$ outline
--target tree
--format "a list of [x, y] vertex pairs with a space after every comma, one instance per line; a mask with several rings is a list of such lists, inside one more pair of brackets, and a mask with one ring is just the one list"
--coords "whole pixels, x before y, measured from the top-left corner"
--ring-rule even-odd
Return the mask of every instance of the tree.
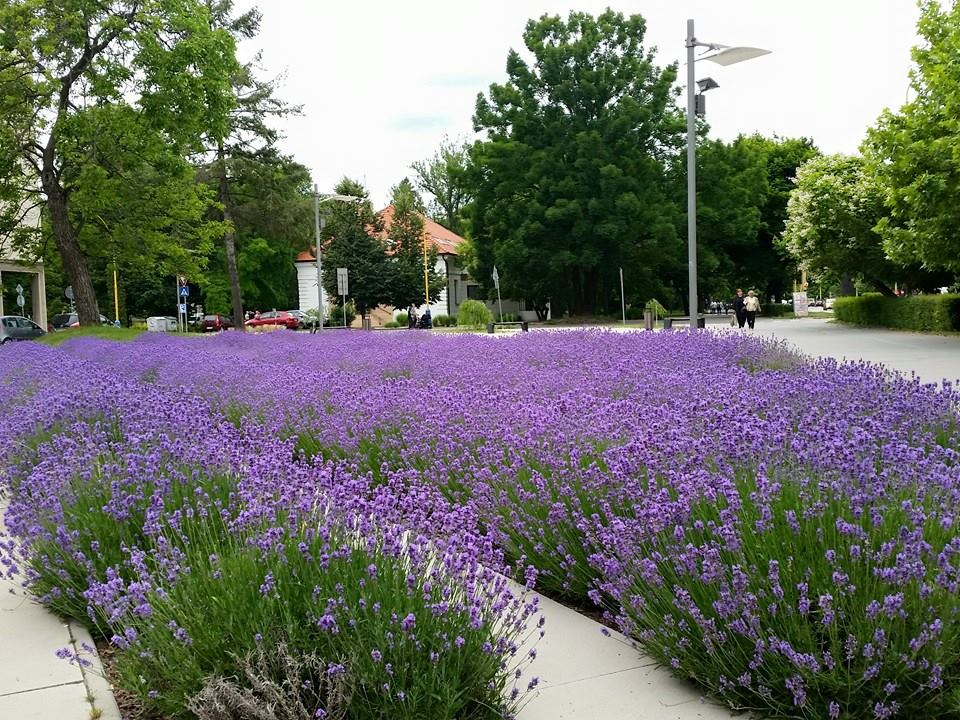
[[546, 16], [528, 23], [522, 38], [534, 61], [530, 65], [511, 49], [507, 59], [507, 82], [490, 86], [489, 97], [478, 96], [473, 126], [489, 138], [471, 148], [470, 182], [474, 197], [470, 219], [477, 260], [476, 278], [489, 289], [492, 266], [498, 267], [504, 292], [543, 309], [549, 299], [556, 315], [566, 309], [579, 313], [608, 311], [619, 304], [618, 266], [646, 267], [650, 276], [658, 276], [664, 260], [678, 251], [676, 212], [664, 174], [664, 164], [683, 144], [685, 120], [675, 103], [676, 66], [656, 67], [652, 52], [642, 47], [646, 23], [640, 15], [627, 17], [609, 10], [597, 17], [573, 12], [566, 19]]
[[469, 147], [467, 143], [455, 143], [447, 139], [441, 145], [437, 152], [428, 160], [413, 163], [412, 168], [415, 172], [419, 188], [434, 197], [430, 209], [432, 218], [454, 232], [463, 235], [465, 230], [464, 210], [472, 198], [468, 179]]
[[430, 302], [436, 301], [443, 288], [444, 277], [436, 272], [437, 250], [432, 244], [428, 247], [425, 260], [424, 251], [425, 234], [422, 202], [408, 179], [404, 178], [392, 191], [392, 216], [388, 231], [389, 236], [388, 243], [390, 255], [390, 289], [388, 303], [399, 308], [405, 308], [412, 304], [419, 305], [424, 302], [425, 288], [425, 268], [429, 280]]
[[369, 310], [390, 300], [390, 270], [380, 221], [373, 212], [367, 193], [361, 184], [348, 178], [343, 178], [333, 191], [337, 194], [366, 198], [362, 203], [331, 202], [324, 205], [328, 216], [322, 240], [326, 243], [323, 252], [323, 286], [330, 297], [336, 297], [338, 293], [336, 269], [342, 267], [348, 268], [350, 297], [359, 313], [363, 315]]
[[[216, 185], [217, 197], [226, 226], [223, 236], [223, 244], [234, 326], [244, 328], [243, 295], [237, 253], [236, 207], [231, 188], [237, 174], [257, 170], [250, 167], [266, 159], [268, 171], [277, 155], [271, 150], [279, 137], [277, 131], [268, 125], [268, 119], [299, 113], [299, 108], [290, 106], [275, 97], [275, 83], [257, 78], [259, 55], [243, 66], [237, 66], [231, 80], [234, 104], [225, 124], [212, 123], [208, 142], [214, 155], [210, 170]], [[255, 8], [233, 17], [233, 0], [205, 0], [210, 14], [212, 27], [224, 29], [237, 40], [250, 40], [259, 30], [261, 16]], [[275, 248], [263, 245], [258, 248], [262, 254], [274, 255]], [[248, 254], [252, 254], [255, 246], [248, 247]]]
[[956, 61], [960, 48], [960, 4], [924, 0], [917, 30], [924, 42], [913, 50], [914, 69], [911, 74], [911, 86], [916, 96], [896, 113], [885, 110], [874, 129], [870, 130], [863, 148], [871, 171], [879, 180], [889, 215], [880, 218], [878, 229], [888, 255], [902, 264], [919, 262], [930, 268], [960, 271], [960, 173], [955, 159], [960, 155], [960, 132], [956, 123], [960, 114], [960, 66]]
[[80, 173], [74, 166], [78, 159], [63, 152], [62, 142], [72, 126], [85, 120], [85, 107], [107, 104], [124, 105], [124, 98], [135, 96], [145, 127], [162, 134], [167, 141], [187, 152], [212, 121], [224, 122], [231, 105], [229, 79], [235, 66], [233, 38], [226, 32], [211, 28], [207, 6], [190, 0], [119, 0], [107, 4], [96, 0], [75, 0], [65, 5], [61, 0], [9, 0], [0, 7], [0, 95], [4, 100], [0, 134], [0, 165], [4, 187], [0, 195], [20, 208], [40, 189], [52, 235], [74, 289], [80, 321], [85, 325], [98, 325], [98, 305], [86, 257], [79, 242], [76, 223], [70, 212], [74, 188], [68, 179]]
[[862, 277], [883, 294], [894, 295], [890, 285], [899, 270], [885, 255], [880, 237], [874, 229], [884, 212], [881, 189], [873, 177], [866, 172], [863, 158], [853, 156], [831, 155], [812, 158], [799, 168], [796, 187], [788, 202], [788, 215], [783, 240], [784, 246], [802, 266], [816, 274], [838, 277], [847, 274], [853, 277]]
[[[294, 263], [297, 252], [314, 245], [312, 195], [309, 169], [270, 147], [259, 150], [248, 158], [237, 154], [230, 162], [230, 218], [235, 240], [237, 275], [246, 304], [254, 308], [286, 308], [295, 306], [297, 296]], [[226, 253], [221, 250], [211, 256], [209, 269], [201, 283], [205, 308], [211, 312], [229, 312], [232, 306], [232, 288]], [[213, 187], [219, 187], [218, 166], [215, 164], [206, 170], [214, 175], [204, 180], [212, 180]]]

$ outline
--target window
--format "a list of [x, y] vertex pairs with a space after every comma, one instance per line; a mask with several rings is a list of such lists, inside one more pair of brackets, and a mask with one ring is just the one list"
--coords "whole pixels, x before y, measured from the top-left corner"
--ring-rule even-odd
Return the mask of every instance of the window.
[[472, 284], [466, 286], [467, 296], [468, 299], [478, 300], [482, 302], [484, 299], [482, 295], [480, 286], [476, 284]]

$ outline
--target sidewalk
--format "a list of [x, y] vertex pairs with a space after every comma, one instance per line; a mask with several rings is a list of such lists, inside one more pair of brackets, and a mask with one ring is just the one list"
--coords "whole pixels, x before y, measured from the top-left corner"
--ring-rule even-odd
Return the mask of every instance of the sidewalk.
[[[82, 651], [82, 645], [93, 646], [88, 631], [72, 622], [65, 622], [31, 599], [30, 595], [14, 582], [0, 578], [0, 718], [22, 720], [119, 720], [120, 714], [98, 659]], [[80, 652], [94, 664], [82, 669], [55, 655], [60, 648], [69, 648], [73, 652]], [[0, 533], [5, 533], [2, 519], [5, 503], [0, 499]]]

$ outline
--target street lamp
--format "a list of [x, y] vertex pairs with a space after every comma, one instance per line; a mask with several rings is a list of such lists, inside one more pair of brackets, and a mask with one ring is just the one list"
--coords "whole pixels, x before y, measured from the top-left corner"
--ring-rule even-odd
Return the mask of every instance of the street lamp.
[[[709, 60], [723, 66], [734, 64], [770, 53], [770, 51], [758, 48], [746, 47], [731, 47], [714, 43], [698, 42], [694, 32], [694, 20], [688, 18], [686, 43], [687, 53], [687, 157], [688, 179], [688, 247], [690, 328], [694, 331], [697, 327], [698, 305], [697, 276], [696, 211], [696, 134], [697, 100], [695, 88], [698, 84], [695, 78], [695, 48], [703, 47], [714, 52], [699, 59]], [[707, 90], [719, 86], [712, 79], [706, 78], [701, 90]]]
[[319, 213], [319, 205], [324, 202], [335, 201], [359, 203], [365, 201], [364, 197], [336, 194], [328, 195], [321, 197], [315, 183], [314, 190], [316, 256], [318, 295], [318, 329], [322, 331], [324, 320], [324, 310], [322, 282], [321, 235], [321, 231], [325, 224]]

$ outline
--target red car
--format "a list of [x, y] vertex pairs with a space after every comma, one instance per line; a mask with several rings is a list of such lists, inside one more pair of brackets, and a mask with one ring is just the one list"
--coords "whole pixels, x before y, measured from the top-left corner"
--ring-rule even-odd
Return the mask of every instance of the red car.
[[250, 319], [245, 322], [246, 327], [283, 326], [289, 329], [294, 330], [298, 329], [300, 324], [299, 318], [290, 312], [282, 311], [263, 312], [258, 316]]
[[223, 315], [218, 313], [204, 316], [200, 323], [200, 332], [215, 331], [233, 328], [233, 320], [229, 316]]

